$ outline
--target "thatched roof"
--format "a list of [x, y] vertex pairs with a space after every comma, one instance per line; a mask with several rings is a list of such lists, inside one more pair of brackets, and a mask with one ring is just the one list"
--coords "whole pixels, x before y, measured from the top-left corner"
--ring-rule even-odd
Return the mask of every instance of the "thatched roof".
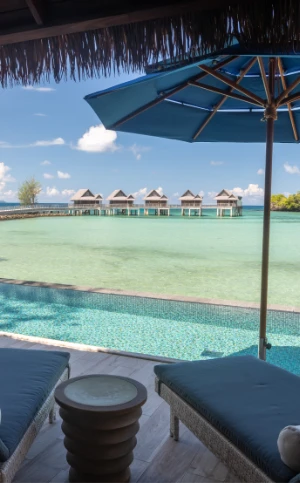
[[153, 189], [154, 190], [149, 191], [147, 195], [144, 198], [145, 201], [164, 201], [168, 200], [167, 196], [163, 194], [161, 196], [157, 190]]
[[147, 64], [167, 59], [181, 59], [196, 55], [200, 55], [223, 48], [232, 42], [234, 37], [247, 46], [254, 44], [269, 46], [270, 54], [279, 43], [283, 51], [298, 51], [300, 46], [300, 9], [299, 0], [152, 0], [145, 2], [109, 0], [0, 0], [0, 83], [4, 86], [16, 84], [32, 84], [48, 80], [53, 76], [56, 82], [69, 77], [73, 79], [89, 78], [109, 74], [113, 71], [140, 71]]
[[214, 199], [218, 201], [224, 201], [233, 200], [238, 201], [236, 200], [240, 200], [243, 198], [240, 196], [235, 196], [230, 190], [224, 189], [214, 198]]
[[100, 196], [102, 200], [102, 198], [101, 195], [99, 195], [95, 196], [89, 189], [80, 189], [75, 193], [71, 199], [71, 201], [81, 201], [79, 200], [88, 201], [95, 201], [96, 199], [100, 199], [97, 196]]
[[117, 189], [118, 190], [114, 190], [107, 198], [108, 201], [124, 201], [133, 200], [135, 199], [132, 194], [127, 196], [124, 192], [123, 190]]
[[192, 190], [188, 190], [178, 199], [181, 201], [202, 201], [202, 197], [199, 194], [195, 195], [190, 191]]

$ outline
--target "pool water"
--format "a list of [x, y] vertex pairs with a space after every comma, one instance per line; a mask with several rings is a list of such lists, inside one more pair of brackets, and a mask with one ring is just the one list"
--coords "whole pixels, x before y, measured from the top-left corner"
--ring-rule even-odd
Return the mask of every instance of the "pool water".
[[[223, 356], [248, 354], [257, 355], [259, 313], [257, 309], [195, 303], [179, 302], [118, 295], [93, 293], [70, 290], [63, 290], [2, 283], [0, 287], [0, 330], [20, 334], [98, 346], [112, 349], [187, 360], [204, 359]], [[300, 314], [291, 312], [269, 311], [268, 318], [268, 337], [273, 346], [272, 350], [268, 352], [268, 361], [280, 366], [296, 374], [300, 374]]]

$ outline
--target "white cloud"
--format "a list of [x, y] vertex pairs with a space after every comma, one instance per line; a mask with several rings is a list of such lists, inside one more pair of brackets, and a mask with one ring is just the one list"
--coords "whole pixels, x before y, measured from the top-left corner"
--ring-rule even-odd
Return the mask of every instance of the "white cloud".
[[138, 145], [136, 143], [134, 144], [128, 148], [134, 155], [137, 160], [140, 160], [143, 152], [146, 152], [150, 150], [150, 148], [146, 146], [142, 146]]
[[298, 166], [295, 165], [291, 166], [287, 161], [283, 166], [285, 171], [290, 174], [300, 174], [300, 170]]
[[7, 191], [6, 191], [2, 193], [6, 198], [7, 200], [7, 198], [12, 199], [16, 199], [17, 197], [17, 191], [9, 190]]
[[198, 194], [200, 195], [198, 196], [204, 197], [205, 193], [202, 189]]
[[71, 197], [74, 193], [75, 195], [75, 190], [69, 189], [64, 189], [63, 191], [62, 189], [61, 195], [64, 196]]
[[43, 113], [35, 113], [32, 115], [36, 116], [41, 117], [46, 117], [47, 115]]
[[66, 144], [63, 138], [59, 137], [52, 140], [40, 140], [36, 141], [33, 143], [21, 145], [14, 145], [9, 143], [5, 141], [0, 141], [0, 148], [27, 148], [36, 147], [49, 146], [60, 145], [64, 145]]
[[46, 195], [50, 197], [57, 196], [60, 194], [59, 190], [56, 189], [56, 187], [47, 187], [46, 190]]
[[243, 189], [239, 187], [233, 188], [232, 192], [237, 196], [250, 197], [259, 198], [263, 197], [264, 194], [264, 190], [257, 184], [249, 184], [247, 188]]
[[241, 197], [245, 196], [245, 190], [239, 187], [237, 187], [231, 190], [227, 190], [230, 191], [235, 195], [238, 196], [243, 196]]
[[224, 162], [222, 161], [210, 161], [210, 164], [213, 166], [218, 166], [224, 164]]
[[144, 197], [147, 193], [147, 188], [145, 188], [147, 187], [139, 189], [137, 192], [131, 193], [133, 194], [134, 198], [138, 199]]
[[159, 187], [155, 190], [160, 194], [158, 195], [162, 195], [163, 193], [163, 188], [161, 187]]
[[216, 198], [214, 197], [217, 196], [218, 192], [214, 191], [209, 191], [208, 193], [208, 197], [212, 199]]
[[44, 161], [40, 163], [40, 164], [44, 166], [49, 165], [51, 165], [51, 162], [47, 160]]
[[40, 87], [32, 86], [28, 85], [30, 86], [22, 86], [22, 89], [25, 90], [29, 91], [44, 92], [51, 92], [55, 91], [55, 89], [50, 87]]
[[48, 173], [44, 173], [43, 176], [45, 179], [53, 179], [54, 177], [55, 176]]
[[34, 147], [47, 146], [60, 145], [64, 145], [65, 143], [64, 139], [60, 137], [59, 137], [52, 140], [43, 140], [37, 141], [33, 143], [28, 145], [28, 147]]
[[284, 194], [283, 192], [284, 196], [288, 198], [291, 194], [290, 192], [284, 192]]
[[260, 168], [259, 170], [258, 168], [257, 174], [260, 175], [264, 175], [265, 173], [264, 169]]
[[76, 146], [77, 150], [88, 152], [96, 152], [100, 153], [107, 152], [113, 152], [119, 149], [115, 142], [117, 138], [117, 135], [115, 131], [107, 130], [105, 128], [102, 124], [95, 126], [91, 126], [88, 131], [84, 133], [82, 137], [78, 139]]
[[61, 171], [57, 171], [57, 175], [59, 179], [68, 179], [72, 176], [70, 174], [66, 172], [67, 173], [65, 173]]
[[6, 185], [6, 183], [13, 182], [16, 180], [11, 176], [9, 172], [11, 169], [10, 167], [4, 164], [4, 162], [0, 162], [0, 192], [4, 192], [3, 191]]
[[264, 195], [264, 189], [258, 186], [260, 185], [256, 184], [250, 184], [249, 183], [248, 188], [247, 187], [244, 191], [246, 197], [248, 196], [259, 197], [263, 197]]
[[9, 142], [4, 141], [0, 141], [0, 148], [10, 148], [13, 146], [8, 143]]
[[173, 193], [172, 197], [177, 197], [175, 198], [179, 197], [179, 192], [174, 192], [176, 193]]

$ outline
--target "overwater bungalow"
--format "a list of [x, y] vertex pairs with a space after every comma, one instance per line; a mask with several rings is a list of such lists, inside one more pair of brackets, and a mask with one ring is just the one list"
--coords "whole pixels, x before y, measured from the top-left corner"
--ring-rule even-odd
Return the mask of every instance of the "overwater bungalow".
[[161, 215], [165, 215], [169, 216], [170, 214], [170, 209], [168, 206], [168, 198], [165, 194], [160, 194], [157, 190], [153, 189], [144, 197], [145, 204], [144, 205], [144, 213], [145, 215], [149, 215], [149, 211], [154, 211], [154, 214], [159, 216]]
[[134, 201], [134, 197], [131, 195], [127, 196], [122, 190], [118, 189], [116, 190], [115, 190], [107, 197], [107, 201], [109, 201], [109, 205], [114, 206], [119, 205], [122, 209], [123, 207], [127, 208], [128, 205], [132, 205]]
[[95, 195], [88, 189], [80, 189], [74, 195], [71, 199], [70, 201], [72, 201], [74, 206], [85, 205], [98, 205], [102, 204], [102, 200], [103, 200], [102, 196], [99, 194]]
[[107, 201], [109, 201], [109, 208], [106, 213], [110, 215], [119, 214], [128, 214], [126, 215], [135, 214], [139, 214], [139, 210], [134, 209], [133, 206], [135, 199], [132, 194], [126, 195], [122, 189], [116, 189], [107, 197]]
[[202, 214], [202, 204], [203, 198], [199, 194], [195, 195], [190, 191], [192, 190], [187, 190], [179, 199], [181, 202], [181, 213], [184, 217], [188, 212], [188, 216], [195, 215], [201, 216]]
[[226, 210], [230, 212], [230, 216], [242, 216], [242, 197], [234, 195], [232, 192], [224, 188], [215, 198], [217, 202], [217, 216], [223, 216], [226, 214]]

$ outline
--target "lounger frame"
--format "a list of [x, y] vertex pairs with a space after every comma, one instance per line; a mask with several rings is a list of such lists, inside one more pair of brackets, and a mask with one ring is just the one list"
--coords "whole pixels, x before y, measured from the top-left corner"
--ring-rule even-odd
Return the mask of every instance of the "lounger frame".
[[200, 440], [204, 443], [204, 444], [234, 475], [238, 481], [253, 483], [272, 483], [273, 481], [209, 422], [187, 403], [156, 377], [155, 386], [155, 391], [170, 405], [170, 434], [177, 442], [179, 435], [179, 420]]
[[53, 423], [55, 419], [55, 407], [54, 392], [56, 387], [62, 382], [70, 378], [70, 370], [69, 365], [64, 371], [59, 379], [56, 383], [48, 397], [36, 415], [14, 452], [6, 462], [0, 464], [0, 483], [10, 483], [13, 479], [20, 466], [25, 458], [27, 453], [43, 424], [49, 416], [49, 423]]

